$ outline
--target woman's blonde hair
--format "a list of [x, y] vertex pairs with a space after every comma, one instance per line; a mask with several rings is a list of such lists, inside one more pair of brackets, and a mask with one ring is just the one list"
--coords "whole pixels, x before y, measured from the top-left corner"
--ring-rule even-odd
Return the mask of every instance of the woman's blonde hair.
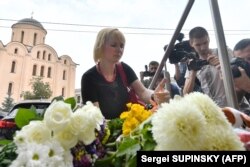
[[104, 46], [109, 39], [117, 39], [125, 45], [125, 38], [122, 32], [121, 32], [116, 28], [105, 28], [101, 30], [100, 30], [97, 36], [96, 41], [94, 47], [93, 56], [96, 63], [102, 58], [104, 50]]

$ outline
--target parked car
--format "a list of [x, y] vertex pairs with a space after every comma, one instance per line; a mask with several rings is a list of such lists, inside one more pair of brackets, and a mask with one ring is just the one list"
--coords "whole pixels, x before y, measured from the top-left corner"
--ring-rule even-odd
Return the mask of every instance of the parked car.
[[9, 111], [7, 115], [0, 120], [0, 136], [1, 136], [7, 139], [12, 139], [15, 132], [18, 128], [15, 123], [15, 117], [19, 108], [21, 108], [30, 109], [33, 105], [36, 109], [36, 112], [39, 114], [43, 114], [50, 104], [51, 103], [50, 101], [40, 100], [24, 100], [14, 105], [12, 109]]
[[7, 115], [7, 112], [5, 112], [0, 109], [0, 119], [1, 119]]

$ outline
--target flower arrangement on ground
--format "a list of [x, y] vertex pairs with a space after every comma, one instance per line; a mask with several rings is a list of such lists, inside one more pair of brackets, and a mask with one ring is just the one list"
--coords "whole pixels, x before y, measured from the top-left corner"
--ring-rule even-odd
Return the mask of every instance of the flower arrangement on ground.
[[[82, 107], [75, 107], [75, 102], [71, 103], [72, 99], [66, 99], [65, 101], [59, 100], [60, 101], [54, 100], [52, 103], [47, 109], [42, 119], [36, 119], [37, 117], [30, 118], [27, 125], [23, 125], [20, 131], [16, 132], [12, 145], [16, 145], [16, 149], [13, 149], [18, 156], [12, 156], [12, 158], [16, 158], [8, 165], [11, 167], [18, 167], [22, 166], [29, 167], [39, 166], [44, 167], [52, 167], [63, 166], [67, 167], [74, 166], [92, 166], [95, 162], [96, 159], [101, 157], [105, 154], [105, 150], [99, 147], [98, 143], [99, 139], [97, 136], [101, 136], [103, 131], [105, 120], [99, 108], [94, 106], [92, 103], [88, 102]], [[22, 112], [22, 108], [21, 110], [17, 112]], [[78, 151], [80, 147], [82, 149], [79, 151]]]
[[82, 107], [73, 110], [67, 103], [58, 101], [52, 104], [47, 110], [42, 121], [32, 121], [18, 132], [14, 139], [14, 143], [17, 147], [17, 157], [14, 157], [11, 166], [59, 166], [72, 166], [76, 167], [85, 166], [105, 166], [109, 167], [116, 166], [129, 166], [131, 167], [136, 166], [136, 157], [137, 151], [179, 150], [245, 150], [244, 146], [237, 135], [234, 131], [232, 126], [220, 108], [208, 96], [197, 92], [195, 92], [183, 97], [177, 96], [168, 103], [164, 103], [159, 106], [156, 112], [146, 109], [139, 104], [127, 103], [128, 110], [123, 112], [120, 117], [112, 120], [105, 120], [102, 115], [100, 109], [89, 102]]

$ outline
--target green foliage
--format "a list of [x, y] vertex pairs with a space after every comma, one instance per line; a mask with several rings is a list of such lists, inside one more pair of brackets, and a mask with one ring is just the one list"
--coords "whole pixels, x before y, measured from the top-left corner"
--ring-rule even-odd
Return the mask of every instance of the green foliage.
[[5, 97], [5, 99], [2, 103], [2, 110], [5, 112], [11, 111], [10, 110], [14, 105], [14, 100], [9, 93], [7, 97]]
[[3, 167], [7, 167], [11, 164], [12, 160], [16, 159], [17, 155], [15, 152], [17, 148], [17, 147], [14, 142], [9, 142], [9, 143], [5, 145], [1, 148], [0, 149], [0, 166]]
[[35, 77], [37, 78], [33, 78], [30, 83], [32, 88], [32, 92], [28, 91], [23, 92], [22, 94], [25, 100], [26, 99], [47, 99], [51, 97], [52, 93], [52, 91], [48, 82], [45, 83], [43, 82], [41, 77]]
[[106, 143], [107, 150], [109, 150], [107, 155], [105, 158], [97, 160], [95, 164], [97, 166], [101, 166], [102, 163], [104, 166], [113, 167], [136, 167], [136, 159], [137, 151], [151, 151], [155, 149], [156, 144], [153, 138], [151, 130], [152, 126], [150, 117], [149, 119], [145, 121], [132, 132], [131, 132], [129, 136], [122, 136], [122, 125], [123, 121], [121, 119], [117, 118], [109, 121], [108, 124], [111, 134], [107, 144]]
[[76, 101], [74, 97], [71, 97], [66, 99], [65, 98], [64, 102], [70, 104], [71, 106], [72, 111], [74, 108], [75, 110], [76, 105]]
[[36, 109], [33, 107], [29, 108], [31, 109], [19, 108], [15, 118], [15, 122], [18, 128], [21, 128], [26, 125], [29, 124], [30, 121], [35, 120], [42, 120], [42, 116], [36, 113]]
[[[17, 147], [13, 141], [9, 140], [1, 139], [0, 142], [0, 167], [8, 167], [11, 163], [12, 161], [16, 159], [17, 155], [15, 151], [16, 151]], [[15, 122], [16, 124], [20, 129], [26, 125], [28, 125], [30, 121], [35, 120], [41, 120], [43, 119], [43, 115], [41, 115], [36, 112], [36, 109], [33, 105], [30, 109], [20, 108], [18, 110], [15, 118]], [[59, 100], [63, 100], [63, 101], [68, 103], [72, 106], [75, 106], [76, 102], [74, 98], [69, 98], [65, 100], [64, 99], [59, 97], [55, 97], [54, 99]]]

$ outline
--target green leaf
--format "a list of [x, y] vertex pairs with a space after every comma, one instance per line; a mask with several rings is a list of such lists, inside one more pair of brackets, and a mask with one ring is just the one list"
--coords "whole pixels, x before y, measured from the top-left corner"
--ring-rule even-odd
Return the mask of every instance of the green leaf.
[[0, 146], [5, 145], [6, 145], [12, 142], [12, 140], [2, 139], [0, 141]]
[[137, 167], [137, 158], [135, 154], [134, 156], [129, 159], [126, 163], [126, 167]]
[[64, 100], [63, 96], [56, 96], [58, 97], [54, 97], [51, 101], [52, 103], [54, 100], [59, 101], [63, 101]]
[[26, 125], [28, 125], [31, 120], [37, 120], [39, 117], [34, 110], [35, 109], [30, 108], [32, 109], [19, 108], [15, 118], [15, 122], [17, 126], [17, 127], [21, 128]]
[[110, 155], [112, 156], [105, 157], [101, 159], [97, 159], [94, 166], [97, 167], [110, 167], [111, 165], [109, 164], [112, 164], [113, 159], [114, 161], [115, 155], [115, 154]]
[[67, 98], [64, 102], [70, 104], [71, 106], [72, 111], [76, 106], [76, 101], [74, 97], [69, 97], [71, 98]]
[[117, 154], [115, 154], [119, 157], [120, 156], [127, 155], [125, 154], [130, 155], [136, 155], [137, 151], [139, 151], [141, 147], [140, 144], [141, 143], [137, 140], [130, 138], [124, 138], [120, 144], [117, 150]]
[[12, 161], [16, 159], [17, 155], [15, 151], [16, 151], [17, 147], [14, 142], [11, 142], [1, 148], [0, 153], [0, 166], [3, 167], [8, 167], [11, 163]]

